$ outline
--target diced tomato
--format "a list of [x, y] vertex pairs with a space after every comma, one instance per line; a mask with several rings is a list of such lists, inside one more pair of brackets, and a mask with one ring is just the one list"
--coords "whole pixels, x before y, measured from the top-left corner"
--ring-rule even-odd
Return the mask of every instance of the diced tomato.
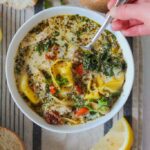
[[85, 107], [81, 107], [83, 108], [79, 108], [75, 113], [77, 116], [81, 116], [85, 115], [90, 111]]
[[49, 87], [50, 91], [51, 94], [55, 94], [56, 93], [56, 89], [53, 85]]
[[47, 60], [51, 60], [56, 59], [56, 54], [50, 54], [49, 52], [45, 54], [45, 59]]
[[76, 73], [80, 75], [82, 75], [84, 73], [83, 66], [81, 63], [80, 65], [75, 68]]
[[82, 94], [82, 90], [80, 86], [78, 85], [75, 86], [77, 92], [80, 94]]
[[48, 53], [45, 54], [45, 59], [48, 60], [52, 59], [51, 58], [51, 55]]

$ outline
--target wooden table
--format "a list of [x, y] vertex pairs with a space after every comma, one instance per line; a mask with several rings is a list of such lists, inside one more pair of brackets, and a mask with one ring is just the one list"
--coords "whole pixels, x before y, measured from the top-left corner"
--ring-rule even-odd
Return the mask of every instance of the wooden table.
[[[111, 128], [114, 122], [124, 115], [128, 120], [132, 126], [134, 130], [135, 136], [135, 140], [133, 150], [141, 150], [142, 132], [142, 72], [142, 54], [141, 43], [139, 38], [132, 39], [128, 39], [131, 47], [132, 46], [135, 63], [135, 80], [133, 89], [125, 105], [119, 113], [112, 119], [105, 124], [96, 128], [89, 130], [85, 132], [73, 134], [61, 134], [50, 132], [41, 128], [32, 122], [25, 116], [21, 112], [14, 103], [10, 94], [7, 87], [5, 76], [5, 61], [8, 47], [11, 40], [15, 33], [21, 25], [33, 15], [37, 13], [43, 9], [43, 0], [40, 0], [35, 7], [20, 11], [5, 7], [6, 6], [0, 6], [0, 15], [1, 13], [0, 22], [0, 27], [2, 27], [3, 35], [3, 40], [0, 46], [0, 124], [1, 126], [9, 128], [17, 133], [24, 140], [27, 150], [89, 150], [98, 140], [102, 136]], [[79, 0], [70, 0], [68, 5], [79, 5]], [[54, 5], [60, 5], [59, 0], [55, 0]]]

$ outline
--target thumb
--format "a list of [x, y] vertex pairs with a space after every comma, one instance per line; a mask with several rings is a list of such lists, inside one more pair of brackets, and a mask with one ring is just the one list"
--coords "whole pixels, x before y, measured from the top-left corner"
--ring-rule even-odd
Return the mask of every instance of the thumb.
[[143, 16], [141, 12], [143, 12], [143, 7], [139, 7], [141, 6], [138, 4], [125, 4], [117, 7], [113, 7], [110, 11], [109, 13], [113, 18], [123, 20], [136, 19], [141, 20], [142, 17], [143, 19]]

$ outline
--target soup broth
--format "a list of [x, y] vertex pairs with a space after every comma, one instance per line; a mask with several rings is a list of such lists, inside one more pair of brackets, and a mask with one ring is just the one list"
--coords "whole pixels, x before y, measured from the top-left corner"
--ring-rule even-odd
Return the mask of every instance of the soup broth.
[[71, 125], [75, 125], [88, 122], [107, 114], [111, 109], [119, 97], [122, 91], [123, 85], [125, 81], [126, 63], [123, 57], [122, 51], [115, 36], [110, 31], [106, 30], [105, 31], [93, 46], [93, 49], [89, 52], [79, 47], [88, 44], [101, 25], [86, 17], [77, 15], [62, 15], [60, 16], [56, 16], [43, 21], [33, 28], [25, 37], [20, 44], [17, 53], [15, 60], [15, 67], [14, 69], [17, 87], [20, 94], [29, 106], [37, 113], [46, 120], [47, 123], [55, 125], [62, 125], [66, 124]]

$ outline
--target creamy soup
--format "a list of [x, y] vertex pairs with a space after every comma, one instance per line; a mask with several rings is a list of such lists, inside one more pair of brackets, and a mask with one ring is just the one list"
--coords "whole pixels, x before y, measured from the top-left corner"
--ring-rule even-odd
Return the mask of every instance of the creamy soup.
[[46, 120], [47, 123], [55, 125], [62, 125], [66, 124], [71, 125], [75, 125], [88, 122], [107, 114], [111, 109], [119, 97], [122, 91], [123, 85], [125, 81], [126, 63], [123, 57], [122, 51], [115, 36], [110, 31], [106, 30], [97, 41], [94, 45], [92, 51], [87, 51], [79, 47], [88, 44], [97, 31], [100, 25], [87, 17], [76, 15], [63, 15], [61, 16], [56, 16], [43, 21], [34, 27], [25, 37], [20, 44], [17, 53], [15, 60], [15, 67], [14, 69], [17, 87], [20, 94], [26, 103], [37, 113]]

